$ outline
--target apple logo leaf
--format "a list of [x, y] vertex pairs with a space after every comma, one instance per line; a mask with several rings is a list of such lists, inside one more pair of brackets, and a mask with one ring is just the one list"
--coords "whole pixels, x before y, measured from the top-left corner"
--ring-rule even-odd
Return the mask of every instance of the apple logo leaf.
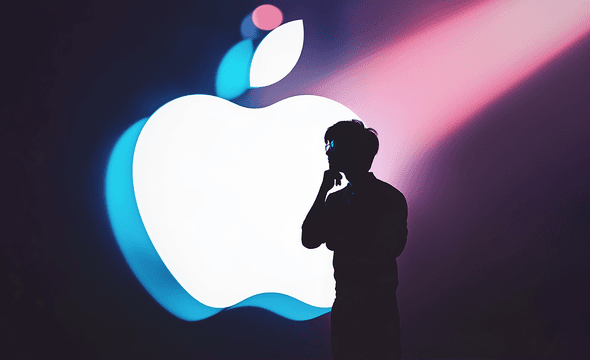
[[294, 20], [278, 27], [269, 33], [261, 42], [254, 53], [250, 69], [250, 86], [254, 88], [272, 85], [287, 76], [295, 66], [302, 52], [304, 37], [303, 20]]

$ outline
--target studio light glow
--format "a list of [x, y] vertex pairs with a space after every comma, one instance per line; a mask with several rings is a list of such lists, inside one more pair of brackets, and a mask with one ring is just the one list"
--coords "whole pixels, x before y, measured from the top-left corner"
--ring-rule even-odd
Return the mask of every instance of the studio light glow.
[[[107, 166], [105, 181], [105, 199], [109, 218], [115, 237], [123, 255], [136, 277], [153, 298], [172, 314], [181, 319], [189, 321], [198, 321], [214, 315], [221, 311], [224, 307], [214, 307], [205, 305], [189, 294], [170, 272], [155, 248], [147, 233], [138, 209], [132, 180], [133, 156], [138, 137], [148, 119], [143, 119], [131, 126], [119, 139], [113, 148]], [[234, 308], [249, 306], [264, 308], [288, 319], [300, 321], [312, 319], [330, 311], [330, 307], [317, 307], [309, 305], [290, 296], [272, 292], [267, 292], [248, 297], [226, 308]]]
[[256, 8], [253, 13], [252, 16], [253, 23], [259, 28], [263, 30], [270, 30], [274, 29], [282, 23], [283, 17], [282, 12], [276, 7], [267, 3]]
[[136, 144], [133, 161], [133, 186], [142, 221], [156, 250], [174, 277], [191, 296], [210, 307], [228, 307], [261, 293], [281, 293], [318, 308], [330, 309], [335, 295], [331, 252], [325, 247], [309, 250], [301, 246], [301, 225], [315, 197], [322, 173], [327, 167], [327, 159], [324, 152], [323, 135], [327, 127], [342, 119], [356, 118], [356, 114], [338, 103], [322, 97], [303, 95], [288, 98], [270, 106], [258, 109], [245, 108], [220, 98], [206, 95], [190, 95], [171, 101], [155, 112], [143, 128]]

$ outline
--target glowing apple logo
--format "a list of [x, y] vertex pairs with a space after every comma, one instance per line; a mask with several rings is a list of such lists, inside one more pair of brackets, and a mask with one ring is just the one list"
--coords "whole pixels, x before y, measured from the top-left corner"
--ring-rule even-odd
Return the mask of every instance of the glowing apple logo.
[[[300, 244], [301, 225], [315, 197], [322, 173], [327, 167], [322, 139], [326, 128], [339, 120], [359, 118], [346, 107], [330, 99], [308, 95], [291, 97], [264, 108], [254, 109], [242, 107], [222, 98], [208, 95], [189, 95], [171, 101], [160, 108], [147, 120], [139, 121], [123, 135], [113, 150], [107, 170], [106, 183], [107, 206], [114, 233], [125, 257], [138, 278], [154, 298], [176, 316], [189, 320], [204, 319], [223, 309], [241, 306], [258, 306], [294, 320], [311, 319], [329, 311], [335, 296], [331, 252], [323, 247], [309, 251]], [[298, 60], [303, 44], [303, 21], [297, 20], [279, 26], [264, 38], [251, 58], [248, 86], [267, 86], [280, 80], [290, 72]]]

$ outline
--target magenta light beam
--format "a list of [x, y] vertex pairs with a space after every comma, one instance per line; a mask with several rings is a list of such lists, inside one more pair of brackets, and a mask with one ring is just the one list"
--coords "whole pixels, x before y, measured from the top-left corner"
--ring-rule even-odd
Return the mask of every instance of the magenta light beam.
[[383, 136], [382, 147], [374, 165], [374, 172], [400, 186], [409, 197], [418, 190], [413, 184], [420, 169], [416, 167], [426, 150], [461, 127], [476, 113], [513, 88], [588, 35], [590, 27], [590, 1], [571, 0], [551, 1], [526, 0], [522, 1], [505, 0], [488, 2], [471, 7], [443, 22], [421, 30], [413, 35], [386, 45], [373, 53], [351, 64], [314, 88], [314, 92], [333, 99], [351, 108], [370, 126], [377, 128]]

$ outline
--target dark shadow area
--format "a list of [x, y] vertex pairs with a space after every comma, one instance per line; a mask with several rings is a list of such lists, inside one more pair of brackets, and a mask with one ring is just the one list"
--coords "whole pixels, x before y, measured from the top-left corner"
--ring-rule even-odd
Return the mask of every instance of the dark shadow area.
[[399, 259], [400, 273], [400, 290], [398, 294], [404, 332], [402, 343], [408, 357], [431, 358], [585, 358], [589, 357], [586, 345], [590, 339], [588, 309], [590, 264], [587, 260], [590, 251], [590, 151], [590, 112], [588, 97], [590, 41], [587, 40], [479, 114], [473, 121], [424, 157], [425, 193], [414, 205], [410, 203], [408, 248]]

